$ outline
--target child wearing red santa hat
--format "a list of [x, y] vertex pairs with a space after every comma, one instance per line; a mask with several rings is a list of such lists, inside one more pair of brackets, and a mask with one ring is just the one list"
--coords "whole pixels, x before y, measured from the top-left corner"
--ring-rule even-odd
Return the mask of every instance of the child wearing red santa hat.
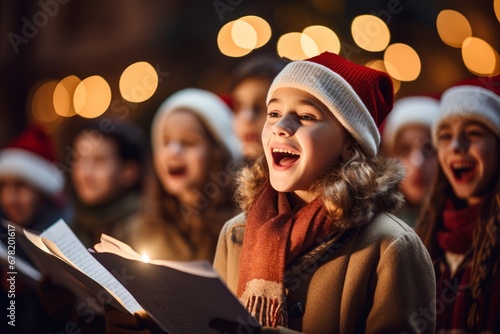
[[439, 172], [431, 187], [429, 195], [416, 229], [433, 258], [437, 281], [436, 308], [437, 313], [436, 332], [499, 333], [500, 329], [498, 314], [500, 307], [500, 142], [500, 77], [471, 79], [463, 82], [446, 90], [441, 98], [439, 118], [433, 129], [433, 137], [439, 163]]
[[[55, 151], [52, 140], [40, 125], [31, 125], [20, 135], [0, 150], [0, 208], [3, 218], [27, 228], [41, 231], [59, 219], [62, 218], [69, 222], [71, 217], [71, 211], [66, 203], [64, 188], [64, 178], [57, 166]], [[38, 298], [37, 292], [31, 280], [19, 274], [16, 280], [16, 295], [15, 300], [17, 321], [15, 327], [7, 326], [7, 321], [3, 321], [1, 326], [0, 331], [21, 333], [36, 332], [47, 332], [61, 328], [57, 322], [47, 315]], [[15, 257], [29, 262], [29, 258], [22, 251], [21, 247], [15, 247]], [[2, 268], [2, 284], [7, 283], [6, 272]], [[6, 292], [2, 301], [2, 305], [9, 302]], [[4, 286], [5, 291], [9, 291], [9, 287]]]
[[[289, 63], [273, 81], [267, 96], [267, 119], [262, 132], [264, 155], [241, 173], [238, 197], [244, 212], [226, 223], [220, 235], [214, 263], [214, 267], [249, 312], [264, 327], [254, 332], [284, 333], [303, 332], [307, 333], [416, 332], [434, 332], [435, 282], [431, 259], [420, 239], [408, 225], [389, 213], [401, 204], [402, 197], [398, 190], [403, 173], [401, 165], [395, 160], [378, 155], [380, 136], [377, 128], [392, 107], [393, 93], [391, 78], [387, 74], [358, 65], [331, 53], [324, 53], [314, 58]], [[251, 332], [253, 323], [231, 323], [215, 319], [210, 326], [224, 333]]]
[[404, 205], [395, 212], [396, 216], [404, 221], [413, 228], [419, 215], [424, 199], [427, 194], [430, 183], [438, 167], [435, 151], [432, 143], [431, 128], [437, 119], [439, 110], [439, 100], [428, 96], [417, 95], [404, 97], [396, 101], [392, 110], [386, 120], [382, 136], [382, 147], [385, 153], [399, 159], [405, 168], [405, 176], [400, 187], [405, 199]]
[[18, 224], [39, 230], [54, 222], [59, 218], [68, 218], [67, 213], [61, 212], [64, 207], [64, 178], [57, 166], [55, 150], [52, 140], [40, 125], [32, 125], [19, 136], [0, 150], [0, 206], [5, 218]]

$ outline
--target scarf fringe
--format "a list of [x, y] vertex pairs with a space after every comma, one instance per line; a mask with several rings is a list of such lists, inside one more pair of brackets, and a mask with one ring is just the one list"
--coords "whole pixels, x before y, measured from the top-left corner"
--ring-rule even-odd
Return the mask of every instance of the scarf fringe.
[[288, 319], [286, 309], [286, 304], [282, 301], [275, 299], [268, 298], [261, 296], [251, 296], [244, 305], [247, 310], [258, 320], [261, 325], [270, 327], [285, 326], [287, 325]]
[[282, 284], [261, 279], [256, 279], [247, 283], [246, 288], [240, 299], [241, 302], [251, 315], [255, 317], [258, 322], [263, 326], [271, 327], [284, 326], [288, 326], [288, 320], [286, 302], [286, 297], [284, 294], [284, 288]]

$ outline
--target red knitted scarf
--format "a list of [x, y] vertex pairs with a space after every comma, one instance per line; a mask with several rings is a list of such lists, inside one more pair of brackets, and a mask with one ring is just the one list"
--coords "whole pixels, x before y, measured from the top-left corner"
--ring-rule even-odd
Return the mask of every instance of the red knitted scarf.
[[442, 216], [443, 218], [443, 229], [437, 232], [439, 246], [444, 250], [460, 254], [464, 254], [472, 247], [473, 228], [480, 214], [481, 207], [481, 203], [473, 206], [457, 209], [449, 202], [448, 202]]
[[322, 201], [318, 198], [309, 203], [294, 207], [291, 206], [287, 194], [275, 191], [267, 182], [262, 191], [248, 212], [244, 240], [240, 257], [240, 264], [237, 293], [242, 303], [253, 316], [264, 326], [275, 327], [279, 325], [287, 326], [287, 319], [286, 300], [284, 283], [285, 269], [289, 263], [309, 249], [325, 240], [335, 228], [329, 222]]

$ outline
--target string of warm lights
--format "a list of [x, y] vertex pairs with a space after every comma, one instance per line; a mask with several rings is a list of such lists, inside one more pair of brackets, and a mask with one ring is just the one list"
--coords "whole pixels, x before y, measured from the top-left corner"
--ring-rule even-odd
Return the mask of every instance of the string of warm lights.
[[[59, 81], [53, 79], [35, 87], [31, 102], [32, 117], [43, 123], [56, 123], [65, 118], [77, 115], [87, 118], [94, 118], [100, 116], [109, 108], [112, 97], [110, 85], [103, 77], [96, 75], [81, 79], [74, 75], [70, 75]], [[391, 32], [386, 23], [377, 16], [367, 14], [355, 17], [351, 23], [351, 33], [354, 43], [360, 48], [368, 52], [383, 52], [383, 59], [372, 59], [365, 65], [386, 72], [393, 78], [395, 93], [399, 90], [402, 82], [415, 81], [419, 76], [422, 66], [418, 52], [409, 45], [401, 43], [391, 43]], [[436, 19], [436, 29], [441, 40], [448, 46], [461, 49], [462, 60], [467, 69], [475, 75], [488, 76], [500, 74], [500, 57], [497, 51], [485, 40], [474, 36], [472, 27], [467, 18], [457, 10], [445, 9], [440, 12]], [[272, 33], [270, 24], [263, 18], [250, 14], [229, 22], [220, 28], [217, 38], [217, 44], [221, 53], [229, 57], [242, 57], [265, 45], [270, 41]], [[332, 29], [321, 25], [311, 25], [299, 32], [288, 32], [278, 38], [276, 49], [279, 56], [294, 60], [306, 59], [326, 51], [339, 54], [344, 45]], [[158, 87], [158, 75], [153, 66], [143, 60], [129, 66], [123, 72], [119, 81], [119, 90], [122, 98], [129, 102], [140, 103], [150, 99]], [[493, 7], [495, 14], [500, 22], [500, 0], [494, 0]]]
[[[368, 14], [355, 17], [351, 24], [351, 33], [354, 41], [359, 48], [369, 52], [384, 52], [383, 60], [374, 59], [365, 65], [388, 72], [394, 80], [396, 92], [402, 82], [416, 81], [420, 73], [422, 65], [417, 51], [407, 44], [399, 43], [390, 44], [391, 34], [387, 24], [377, 16]], [[468, 70], [475, 75], [484, 76], [496, 75], [500, 73], [500, 58], [497, 51], [487, 42], [472, 35], [472, 28], [466, 17], [457, 11], [445, 9], [441, 11], [437, 17], [436, 26], [439, 36], [444, 43], [453, 47], [461, 48], [463, 61]], [[277, 44], [277, 52], [280, 56], [293, 60], [300, 60], [312, 57], [326, 51], [340, 54], [342, 44], [337, 34], [328, 27], [317, 25], [306, 27], [302, 32], [290, 32], [279, 37]], [[270, 40], [271, 32], [270, 26], [264, 19], [253, 16], [246, 16], [239, 19], [229, 22], [220, 29], [218, 39], [219, 50], [224, 54], [231, 57], [241, 57], [262, 46], [262, 42]], [[495, 0], [494, 5], [495, 12], [498, 18], [500, 11], [500, 0]]]
[[[94, 118], [100, 116], [109, 108], [112, 97], [110, 85], [103, 77], [96, 75], [88, 77], [82, 80], [73, 74], [59, 81], [53, 80], [44, 83], [37, 88], [31, 100], [31, 107], [34, 119], [44, 123], [53, 123], [63, 118], [78, 115], [85, 118]], [[121, 74], [119, 82], [119, 90], [122, 98], [129, 102], [138, 103], [148, 100], [155, 92], [158, 86], [158, 75], [152, 64], [142, 61], [128, 66]]]

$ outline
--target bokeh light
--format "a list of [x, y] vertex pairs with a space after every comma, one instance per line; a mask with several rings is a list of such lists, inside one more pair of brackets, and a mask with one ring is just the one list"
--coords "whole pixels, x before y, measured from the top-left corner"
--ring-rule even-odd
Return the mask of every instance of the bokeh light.
[[252, 49], [243, 48], [235, 44], [232, 34], [232, 29], [236, 21], [231, 21], [223, 26], [219, 31], [217, 39], [217, 42], [220, 52], [227, 56], [232, 57], [241, 57], [250, 53]]
[[219, 31], [217, 39], [217, 42], [219, 49], [224, 55], [232, 57], [241, 57], [251, 52], [251, 51], [264, 45], [271, 39], [271, 27], [265, 20], [257, 16], [250, 15], [248, 16], [244, 16], [237, 20], [231, 21], [224, 25]]
[[303, 34], [307, 35], [313, 39], [320, 54], [327, 51], [332, 53], [339, 54], [341, 46], [340, 41], [336, 33], [327, 27], [318, 25], [308, 27], [303, 30]]
[[320, 54], [320, 52], [316, 43], [311, 37], [302, 33], [301, 32], [300, 39], [300, 43], [303, 51], [306, 56], [306, 58], [310, 58]]
[[277, 49], [279, 56], [287, 58], [291, 60], [301, 60], [312, 57], [319, 54], [319, 51], [317, 46], [313, 39], [307, 35], [297, 32], [293, 32], [282, 35], [279, 39], [277, 45]]
[[[384, 61], [380, 59], [375, 59], [366, 63], [365, 66], [372, 68], [376, 70], [382, 71], [387, 73], [387, 69], [385, 67]], [[391, 77], [393, 84], [394, 94], [396, 94], [399, 90], [401, 86], [401, 82], [395, 78]]]
[[421, 64], [420, 59], [416, 51], [408, 45], [401, 43], [395, 43], [397, 44], [392, 44], [384, 51], [384, 65], [390, 75], [394, 78], [401, 81], [413, 81], [419, 76], [421, 69]]
[[442, 10], [438, 15], [436, 21], [436, 25], [438, 33], [442, 41], [446, 44], [452, 47], [459, 48], [462, 46], [463, 41], [467, 38], [472, 36], [472, 29], [470, 24], [466, 17], [460, 13], [454, 10]]
[[111, 101], [111, 89], [105, 79], [100, 76], [95, 75], [84, 79], [77, 87], [74, 94], [74, 101], [75, 111], [81, 116], [87, 118], [94, 118], [103, 114], [109, 106]]
[[362, 49], [373, 52], [383, 51], [388, 45], [390, 41], [390, 32], [385, 22], [376, 16], [372, 15], [360, 15], [354, 19], [351, 25], [351, 30], [352, 36], [356, 44]]
[[31, 103], [31, 109], [33, 118], [40, 122], [45, 123], [49, 123], [57, 120], [60, 116], [56, 112], [54, 108], [53, 99], [54, 92], [59, 82], [55, 80], [51, 80], [40, 85], [35, 91], [32, 98]]
[[251, 50], [255, 48], [257, 44], [257, 33], [253, 26], [244, 20], [239, 19], [234, 22], [231, 31], [231, 35], [235, 44], [240, 47], [245, 49], [249, 49]]
[[494, 10], [496, 16], [498, 21], [500, 22], [500, 0], [494, 0], [493, 4]]
[[147, 62], [141, 61], [142, 62], [137, 62], [127, 67], [122, 74], [119, 81], [119, 88], [121, 96], [126, 100], [131, 102], [138, 103], [146, 101], [155, 93], [158, 86], [158, 75], [153, 66]]
[[497, 72], [499, 56], [495, 49], [482, 39], [474, 37], [470, 37], [465, 39], [462, 46], [462, 57], [465, 65], [469, 71], [479, 76], [494, 75], [498, 74]]
[[66, 117], [71, 117], [77, 114], [76, 113], [73, 102], [73, 98], [76, 87], [80, 84], [81, 80], [75, 75], [70, 75], [61, 80], [57, 85], [54, 91], [53, 98], [53, 105], [56, 113], [61, 116]]
[[271, 28], [268, 22], [262, 18], [257, 16], [250, 15], [248, 16], [244, 16], [238, 20], [244, 21], [251, 25], [256, 33], [257, 39], [256, 44], [253, 48], [259, 48], [263, 46], [270, 40], [272, 32]]

